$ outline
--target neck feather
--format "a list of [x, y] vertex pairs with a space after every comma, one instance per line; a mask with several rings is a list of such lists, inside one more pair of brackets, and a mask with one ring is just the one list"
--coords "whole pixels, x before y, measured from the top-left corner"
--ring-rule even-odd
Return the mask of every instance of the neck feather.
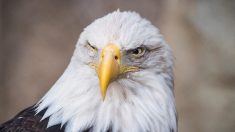
[[177, 127], [175, 105], [172, 85], [171, 77], [167, 74], [161, 74], [148, 71], [137, 72], [132, 74], [127, 78], [118, 80], [110, 84], [105, 101], [103, 101], [100, 92], [98, 79], [95, 71], [86, 65], [72, 62], [61, 77], [41, 100], [37, 103], [37, 113], [45, 109], [47, 109], [42, 120], [49, 117], [48, 127], [58, 124], [65, 125], [66, 131], [81, 131], [89, 128], [93, 128], [92, 130], [96, 132], [105, 131], [111, 127], [113, 131], [145, 131], [168, 132], [176, 132]]

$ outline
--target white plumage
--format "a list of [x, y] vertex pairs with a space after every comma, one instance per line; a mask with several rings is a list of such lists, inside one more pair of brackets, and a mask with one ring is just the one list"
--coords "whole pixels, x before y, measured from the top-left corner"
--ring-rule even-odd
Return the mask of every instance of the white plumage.
[[[154, 27], [148, 20], [141, 18], [136, 12], [124, 12], [116, 11], [96, 20], [83, 30], [76, 45], [76, 48], [70, 63], [64, 73], [49, 91], [37, 104], [37, 113], [47, 108], [44, 118], [49, 117], [48, 127], [58, 124], [66, 125], [66, 132], [73, 132], [81, 131], [92, 126], [94, 132], [102, 132], [106, 131], [111, 127], [113, 132], [143, 132], [147, 131], [156, 132], [177, 132], [177, 124], [175, 104], [173, 89], [173, 59], [171, 51], [156, 27]], [[109, 84], [105, 99], [103, 101], [100, 90], [99, 78], [95, 69], [88, 64], [98, 62], [101, 55], [101, 50], [109, 43], [115, 44], [120, 48], [122, 55], [122, 64], [139, 67], [139, 71], [128, 72], [117, 78]], [[130, 51], [139, 47], [146, 47], [145, 55], [136, 58], [129, 54]], [[91, 49], [86, 46], [88, 43], [97, 50]]]

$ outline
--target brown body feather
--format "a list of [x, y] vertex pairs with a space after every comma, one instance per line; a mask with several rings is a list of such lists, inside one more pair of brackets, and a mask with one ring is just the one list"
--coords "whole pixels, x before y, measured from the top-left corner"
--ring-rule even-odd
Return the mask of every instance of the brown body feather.
[[0, 126], [0, 132], [62, 132], [64, 131], [64, 127], [60, 128], [62, 127], [59, 125], [57, 125], [47, 128], [47, 124], [49, 119], [47, 118], [42, 121], [40, 121], [45, 111], [45, 110], [41, 112], [38, 114], [35, 113], [35, 111], [34, 107], [30, 107], [22, 111], [13, 118], [10, 120], [1, 125]]
[[[8, 121], [2, 124], [0, 124], [0, 132], [64, 132], [66, 124], [62, 127], [61, 128], [61, 124], [55, 125], [48, 128], [47, 127], [47, 123], [48, 125], [49, 118], [47, 118], [41, 121], [42, 118], [46, 110], [41, 111], [40, 113], [36, 114], [35, 109], [32, 105], [31, 107], [25, 109], [16, 115], [15, 117]], [[92, 130], [92, 126], [91, 128], [87, 128], [82, 131], [84, 132], [91, 132]], [[110, 129], [107, 130], [107, 132], [111, 132], [111, 126]]]

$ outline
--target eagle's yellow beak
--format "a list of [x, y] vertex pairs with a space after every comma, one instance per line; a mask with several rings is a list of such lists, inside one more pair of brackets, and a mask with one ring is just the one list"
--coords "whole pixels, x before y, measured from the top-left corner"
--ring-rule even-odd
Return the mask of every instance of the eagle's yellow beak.
[[121, 62], [121, 57], [122, 57], [120, 49], [117, 45], [113, 44], [108, 44], [102, 49], [100, 57], [99, 62], [98, 64], [90, 63], [90, 66], [94, 68], [96, 71], [99, 77], [101, 94], [102, 94], [103, 100], [105, 99], [107, 89], [110, 82], [114, 80], [121, 74], [132, 71], [138, 71], [139, 69], [138, 67], [134, 66], [122, 65]]
[[106, 92], [109, 84], [110, 82], [111, 81], [117, 78], [120, 73], [120, 69], [121, 55], [120, 50], [118, 46], [113, 44], [109, 44], [103, 48], [101, 53], [100, 58], [99, 64], [97, 68], [100, 82], [100, 86], [101, 92], [103, 99], [105, 99]]

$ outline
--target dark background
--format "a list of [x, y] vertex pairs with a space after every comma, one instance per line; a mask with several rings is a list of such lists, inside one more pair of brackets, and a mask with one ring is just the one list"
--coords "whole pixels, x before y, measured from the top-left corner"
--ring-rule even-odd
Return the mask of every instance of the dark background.
[[179, 132], [230, 132], [235, 131], [235, 25], [235, 0], [112, 0], [23, 0], [2, 0], [0, 3], [1, 8], [0, 13], [1, 42], [0, 49], [0, 123], [1, 123], [12, 117], [21, 110], [37, 102], [61, 75], [69, 62], [79, 35], [84, 27], [91, 23], [95, 19], [100, 17], [119, 8], [121, 11], [128, 10], [132, 10], [137, 12], [151, 21], [155, 25], [160, 28], [161, 32], [173, 49], [175, 57], [175, 91], [177, 108], [179, 115]]

